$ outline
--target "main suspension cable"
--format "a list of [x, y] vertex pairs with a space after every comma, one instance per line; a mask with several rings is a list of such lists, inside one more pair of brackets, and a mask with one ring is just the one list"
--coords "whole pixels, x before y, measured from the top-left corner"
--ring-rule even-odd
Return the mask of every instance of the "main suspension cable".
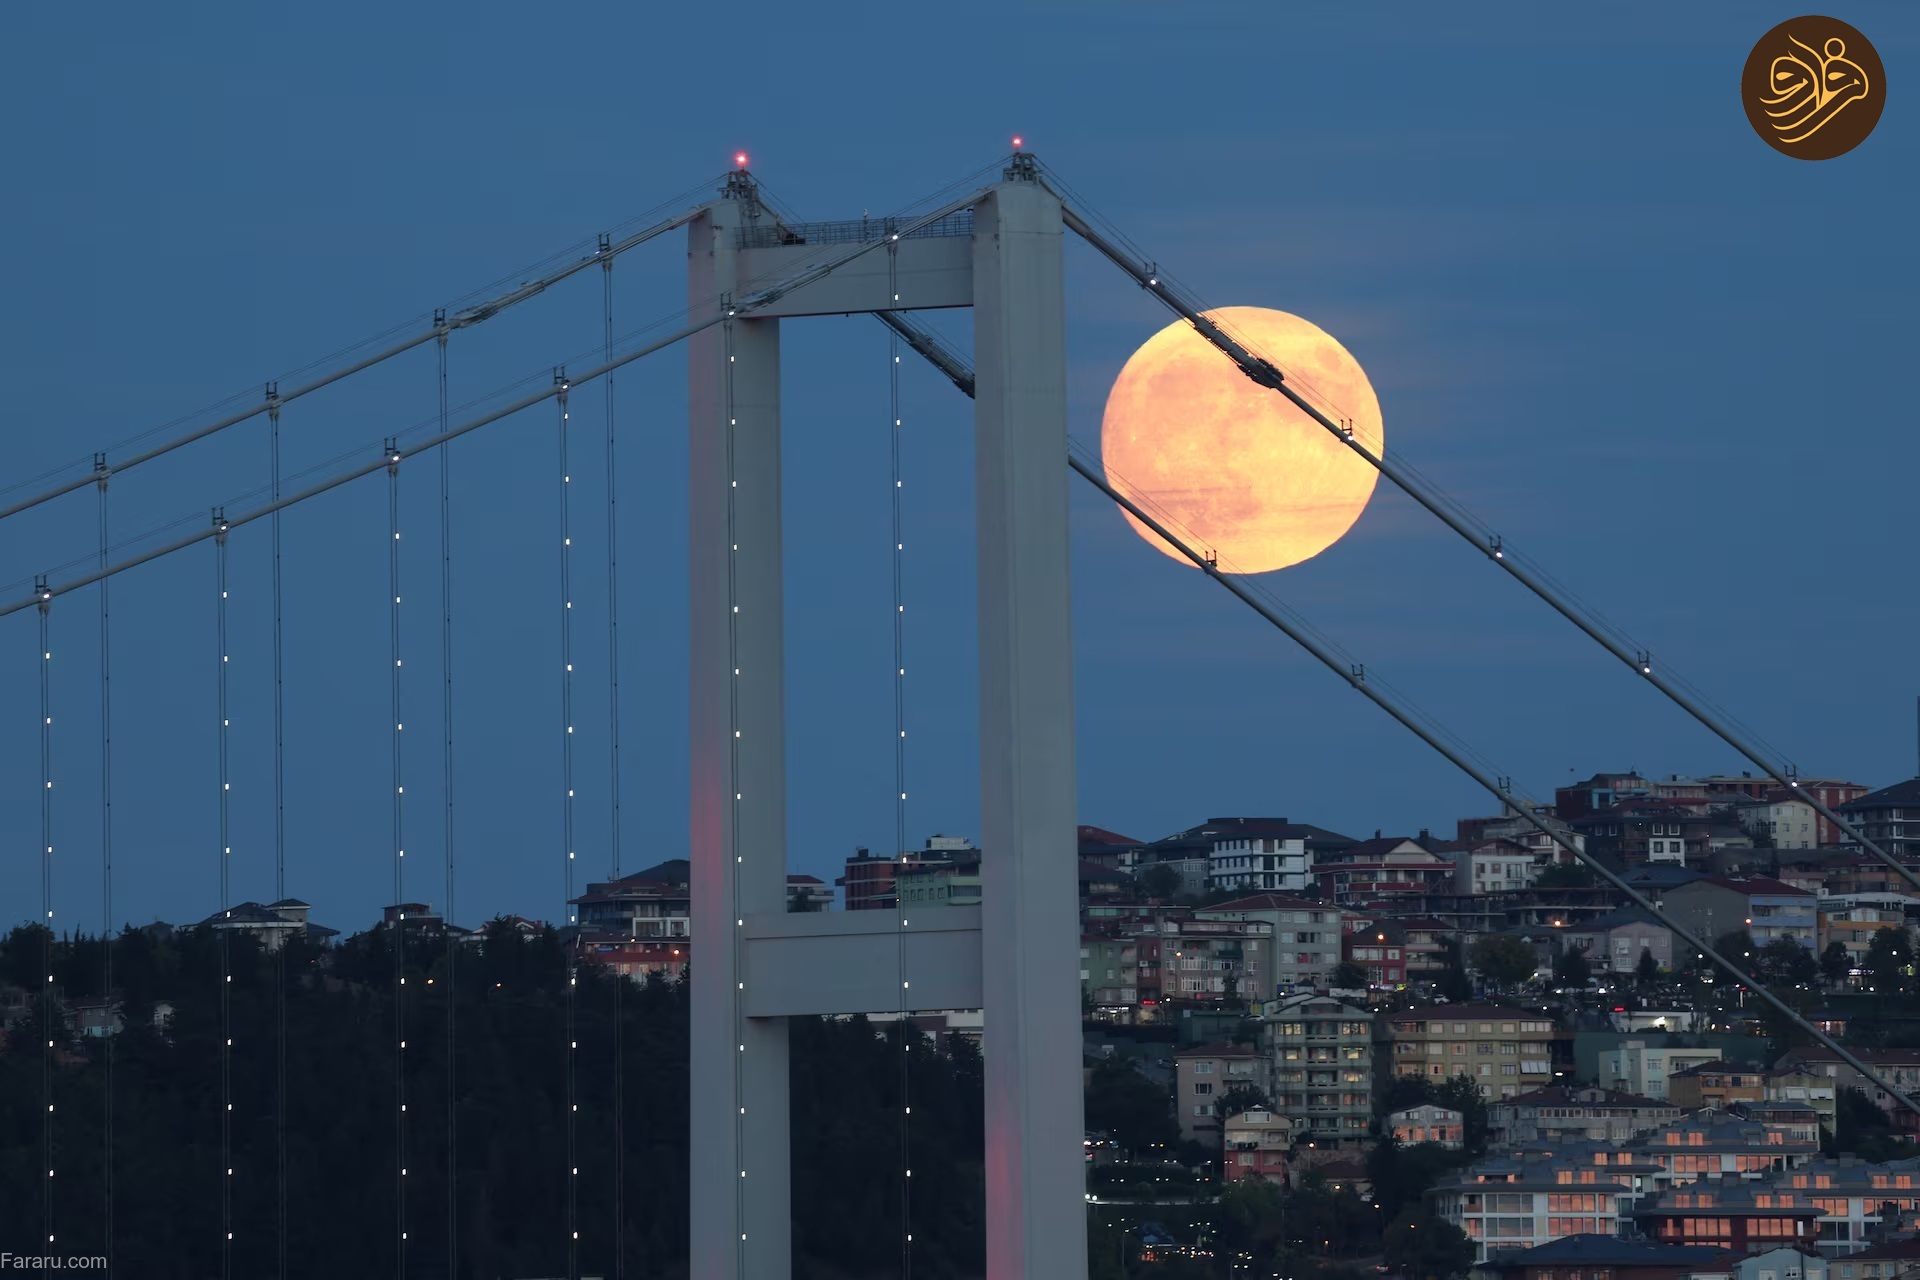
[[[1537, 806], [1514, 794], [1502, 777], [1482, 768], [1430, 727], [1432, 717], [1412, 712], [1361, 664], [1336, 651], [1311, 630], [1258, 598], [1248, 579], [1220, 561], [1216, 554], [1202, 552], [1139, 502], [1117, 489], [1078, 443], [1070, 440], [1069, 467], [1228, 591], [1480, 785], [1522, 819], [1656, 919], [1736, 981], [1747, 988], [1880, 1089], [1920, 1117], [1920, 1099], [1909, 1096], [1688, 929], [1669, 918], [1661, 907], [1540, 816]], [[973, 371], [958, 357], [929, 360], [971, 397], [974, 387]], [[892, 328], [915, 327], [898, 313], [882, 318]]]
[[[1205, 340], [1228, 357], [1252, 381], [1283, 396], [1417, 502], [1728, 745], [1920, 891], [1920, 876], [1828, 806], [1815, 790], [1802, 786], [1794, 764], [1771, 757], [1766, 748], [1734, 725], [1686, 683], [1655, 669], [1650, 650], [1629, 640], [1621, 630], [1578, 601], [1524, 557], [1506, 548], [1503, 538], [1377, 441], [1367, 441], [1315, 405], [1294, 385], [1298, 380], [1233, 336], [1227, 328], [1173, 286], [1156, 265], [1093, 226], [1089, 218], [1062, 199], [1063, 222], [1197, 331]], [[1050, 187], [1065, 187], [1049, 169], [1047, 182]]]
[[[599, 252], [544, 271], [497, 296], [481, 298], [480, 293], [493, 291], [526, 271], [517, 272], [458, 300], [469, 304], [448, 315], [445, 307], [436, 312], [432, 327], [414, 332], [373, 353], [293, 387], [281, 395], [254, 402], [115, 463], [113, 471], [121, 473], [269, 411], [275, 405], [308, 395], [459, 329], [475, 326], [588, 268], [604, 253], [609, 259], [684, 225], [700, 214], [702, 206], [696, 206], [615, 239], [609, 238]], [[0, 508], [0, 521], [43, 504], [92, 482], [90, 476], [56, 485]], [[402, 324], [293, 372], [300, 373], [411, 328]], [[655, 209], [669, 208], [712, 184], [711, 179]], [[125, 447], [154, 434], [149, 430], [110, 448]], [[564, 251], [524, 270], [537, 270], [565, 255]], [[38, 477], [44, 479], [68, 468], [61, 466]], [[231, 396], [213, 408], [229, 405], [239, 397]], [[186, 419], [178, 419], [154, 430], [165, 430]]]
[[[675, 330], [571, 377], [576, 387], [722, 323], [731, 316], [748, 317], [796, 290], [818, 282], [841, 268], [899, 238], [904, 238], [979, 200], [979, 192], [899, 222], [889, 241], [858, 242], [734, 299], [712, 299], [713, 311], [700, 314]], [[555, 397], [559, 388], [549, 386], [412, 443], [401, 442], [398, 450], [404, 459], [426, 451]], [[384, 459], [339, 472], [297, 491], [229, 518], [235, 528], [311, 499], [385, 467]], [[192, 546], [211, 535], [203, 529], [46, 588], [54, 595], [64, 594]], [[0, 605], [0, 618], [32, 606], [38, 595]]]

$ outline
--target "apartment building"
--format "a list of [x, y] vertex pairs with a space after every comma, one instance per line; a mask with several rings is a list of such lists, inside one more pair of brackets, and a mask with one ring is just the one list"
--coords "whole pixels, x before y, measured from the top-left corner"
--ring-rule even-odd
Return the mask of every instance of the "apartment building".
[[[1892, 1116], [1909, 1115], [1901, 1103], [1868, 1080], [1831, 1050], [1816, 1046], [1792, 1049], [1775, 1064], [1777, 1070], [1793, 1070], [1826, 1077], [1836, 1089], [1851, 1087], [1860, 1089]], [[1852, 1053], [1901, 1091], [1910, 1094], [1920, 1090], [1920, 1049], [1855, 1049]]]
[[1599, 1053], [1599, 1080], [1608, 1087], [1660, 1101], [1669, 1101], [1669, 1081], [1671, 1074], [1720, 1059], [1721, 1050], [1711, 1047], [1685, 1047], [1669, 1044], [1665, 1039], [1625, 1039], [1617, 1048]]
[[1735, 1103], [1764, 1101], [1766, 1075], [1762, 1069], [1716, 1059], [1668, 1074], [1668, 1100], [1687, 1111], [1709, 1106], [1723, 1110]]
[[1448, 1149], [1458, 1150], [1464, 1146], [1464, 1113], [1430, 1103], [1392, 1112], [1387, 1118], [1387, 1127], [1396, 1142], [1406, 1146], [1432, 1142]]
[[1138, 977], [1138, 947], [1134, 938], [1082, 934], [1080, 945], [1080, 974], [1084, 1004], [1102, 1012], [1131, 1014], [1139, 1002]]
[[1745, 929], [1759, 948], [1779, 939], [1791, 939], [1812, 950], [1816, 941], [1816, 895], [1764, 876], [1741, 879], [1709, 875], [1667, 891], [1662, 906], [1671, 921], [1708, 940]]
[[1293, 1122], [1287, 1117], [1263, 1108], [1255, 1108], [1222, 1120], [1224, 1148], [1223, 1177], [1228, 1182], [1250, 1177], [1283, 1185], [1287, 1182], [1292, 1146]]
[[1226, 921], [1194, 919], [1162, 919], [1153, 930], [1134, 934], [1137, 954], [1137, 993], [1142, 1003], [1176, 1001], [1218, 1003], [1228, 999], [1261, 1000], [1273, 991], [1271, 963], [1273, 952], [1271, 924], [1257, 920]]
[[1493, 1005], [1464, 1004], [1435, 1006], [1383, 1015], [1390, 1035], [1394, 1075], [1442, 1080], [1461, 1074], [1473, 1079], [1487, 1099], [1508, 1098], [1552, 1082], [1551, 1048], [1556, 1026], [1544, 1013]]
[[1629, 1216], [1646, 1237], [1663, 1243], [1713, 1246], [1744, 1254], [1768, 1251], [1782, 1247], [1811, 1248], [1817, 1236], [1817, 1221], [1822, 1213], [1805, 1194], [1734, 1182], [1671, 1188], [1633, 1209]]
[[1680, 1108], [1674, 1104], [1602, 1087], [1555, 1085], [1529, 1091], [1491, 1104], [1488, 1112], [1489, 1136], [1498, 1145], [1592, 1141], [1622, 1142], [1680, 1119]]
[[1848, 1154], [1833, 1158], [1816, 1158], [1771, 1180], [1772, 1187], [1804, 1195], [1821, 1211], [1817, 1240], [1821, 1250], [1833, 1256], [1847, 1256], [1865, 1249], [1884, 1223], [1883, 1208], [1890, 1204], [1898, 1214], [1920, 1208], [1920, 1177], [1909, 1160], [1885, 1165], [1868, 1163]]
[[1611, 973], [1624, 974], [1636, 971], [1642, 954], [1649, 954], [1662, 970], [1673, 968], [1673, 934], [1666, 924], [1638, 907], [1628, 907], [1569, 926], [1565, 936], [1566, 945], [1581, 952], [1596, 975]]
[[1270, 1094], [1272, 1085], [1268, 1060], [1252, 1046], [1215, 1042], [1183, 1050], [1175, 1055], [1175, 1106], [1182, 1139], [1193, 1141], [1210, 1141], [1223, 1132], [1217, 1106], [1238, 1085], [1248, 1085]]
[[1582, 1166], [1566, 1153], [1527, 1152], [1495, 1156], [1470, 1166], [1456, 1177], [1426, 1191], [1436, 1215], [1461, 1230], [1473, 1244], [1475, 1263], [1483, 1263], [1495, 1252], [1530, 1248], [1570, 1235], [1618, 1235], [1624, 1213], [1630, 1210], [1637, 1192], [1609, 1168], [1590, 1163]]
[[1766, 1083], [1765, 1100], [1772, 1103], [1799, 1105], [1812, 1109], [1816, 1114], [1817, 1122], [1830, 1132], [1837, 1130], [1837, 1081], [1823, 1072], [1788, 1065], [1769, 1072]]
[[1818, 1153], [1818, 1144], [1794, 1140], [1787, 1133], [1741, 1117], [1708, 1110], [1627, 1143], [1626, 1149], [1637, 1158], [1661, 1166], [1664, 1171], [1656, 1180], [1667, 1186], [1704, 1180], [1728, 1182], [1766, 1178], [1770, 1173], [1804, 1164]]
[[1533, 852], [1517, 841], [1495, 838], [1472, 842], [1453, 854], [1454, 869], [1453, 892], [1464, 895], [1481, 895], [1519, 890], [1530, 885], [1535, 877], [1536, 869]]
[[1920, 855], [1920, 778], [1915, 778], [1854, 798], [1839, 806], [1838, 812], [1883, 849], [1895, 855]]
[[1374, 1048], [1372, 1011], [1328, 997], [1299, 996], [1270, 1007], [1261, 1020], [1261, 1042], [1272, 1068], [1272, 1110], [1293, 1120], [1296, 1130], [1320, 1145], [1358, 1146], [1367, 1138], [1371, 1120]]
[[1336, 906], [1273, 893], [1257, 893], [1193, 910], [1194, 920], [1265, 923], [1272, 933], [1271, 987], [1265, 994], [1286, 994], [1299, 987], [1310, 987], [1323, 982], [1342, 959], [1341, 939], [1346, 913]]
[[1835, 894], [1818, 899], [1816, 950], [1823, 953], [1832, 942], [1839, 942], [1846, 948], [1854, 969], [1863, 966], [1874, 935], [1882, 929], [1906, 931], [1906, 909], [1909, 904], [1920, 905], [1910, 894], [1887, 892], [1883, 893]]

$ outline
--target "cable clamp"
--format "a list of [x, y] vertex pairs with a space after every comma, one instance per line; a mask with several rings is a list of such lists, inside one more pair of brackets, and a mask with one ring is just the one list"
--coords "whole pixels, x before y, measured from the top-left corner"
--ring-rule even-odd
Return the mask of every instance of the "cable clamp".
[[397, 437], [386, 437], [383, 447], [383, 451], [390, 473], [397, 472], [399, 463], [404, 459], [400, 450]]
[[112, 473], [105, 452], [95, 452], [93, 462], [93, 470], [96, 483], [104, 490]]
[[51, 600], [53, 593], [50, 587], [48, 577], [44, 574], [35, 576], [34, 593], [44, 609], [46, 602]]
[[1642, 675], [1651, 675], [1651, 656], [1649, 651], [1644, 650], [1636, 650], [1634, 663]]
[[1350, 668], [1350, 683], [1357, 687], [1365, 682], [1365, 671], [1364, 664], [1353, 664]]
[[450, 330], [446, 308], [439, 307], [434, 310], [433, 317], [433, 326], [439, 339], [444, 342]]
[[1502, 536], [1496, 533], [1488, 535], [1488, 552], [1491, 558], [1498, 560], [1504, 559]]
[[217, 540], [224, 541], [225, 536], [230, 529], [231, 525], [224, 513], [224, 506], [212, 508], [211, 513], [212, 524]]
[[265, 385], [265, 399], [271, 405], [277, 403], [280, 398], [277, 381], [268, 381]]

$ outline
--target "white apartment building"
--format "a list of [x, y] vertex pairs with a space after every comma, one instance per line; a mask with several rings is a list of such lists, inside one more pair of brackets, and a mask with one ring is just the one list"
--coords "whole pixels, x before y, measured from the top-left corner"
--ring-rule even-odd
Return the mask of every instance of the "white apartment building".
[[1580, 1162], [1577, 1153], [1532, 1153], [1491, 1157], [1463, 1171], [1458, 1181], [1429, 1189], [1436, 1215], [1460, 1229], [1474, 1245], [1476, 1263], [1487, 1261], [1490, 1251], [1531, 1248], [1565, 1236], [1579, 1234], [1618, 1235], [1623, 1208], [1630, 1209], [1639, 1193], [1611, 1169]]
[[1605, 1087], [1660, 1101], [1668, 1100], [1668, 1079], [1672, 1074], [1721, 1059], [1722, 1051], [1711, 1047], [1687, 1048], [1666, 1045], [1657, 1040], [1630, 1039], [1622, 1042], [1617, 1049], [1599, 1054], [1599, 1079]]
[[1312, 865], [1305, 838], [1270, 835], [1244, 835], [1224, 831], [1211, 845], [1208, 858], [1208, 889], [1259, 892], [1299, 893], [1307, 888]]
[[1465, 895], [1480, 895], [1520, 890], [1531, 885], [1537, 873], [1533, 853], [1517, 842], [1506, 840], [1493, 840], [1454, 854], [1455, 874], [1454, 892]]
[[1735, 809], [1742, 828], [1752, 836], [1769, 838], [1776, 849], [1808, 849], [1820, 847], [1819, 818], [1810, 804], [1800, 799], [1783, 797], [1776, 799], [1754, 800], [1738, 804]]

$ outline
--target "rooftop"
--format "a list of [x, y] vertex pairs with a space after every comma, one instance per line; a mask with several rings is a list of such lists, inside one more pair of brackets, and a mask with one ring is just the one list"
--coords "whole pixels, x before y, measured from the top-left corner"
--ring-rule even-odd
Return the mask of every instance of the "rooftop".
[[1920, 806], [1920, 777], [1895, 784], [1867, 794], [1840, 806], [1841, 811], [1850, 812], [1897, 806]]
[[1707, 1267], [1728, 1255], [1729, 1251], [1707, 1246], [1689, 1246], [1658, 1244], [1598, 1234], [1578, 1234], [1563, 1237], [1530, 1249], [1493, 1252], [1481, 1267], [1495, 1270], [1544, 1266], [1563, 1263], [1597, 1264], [1624, 1267]]
[[1177, 1059], [1200, 1058], [1251, 1058], [1259, 1056], [1254, 1046], [1220, 1042], [1210, 1042], [1179, 1051], [1174, 1055]]

